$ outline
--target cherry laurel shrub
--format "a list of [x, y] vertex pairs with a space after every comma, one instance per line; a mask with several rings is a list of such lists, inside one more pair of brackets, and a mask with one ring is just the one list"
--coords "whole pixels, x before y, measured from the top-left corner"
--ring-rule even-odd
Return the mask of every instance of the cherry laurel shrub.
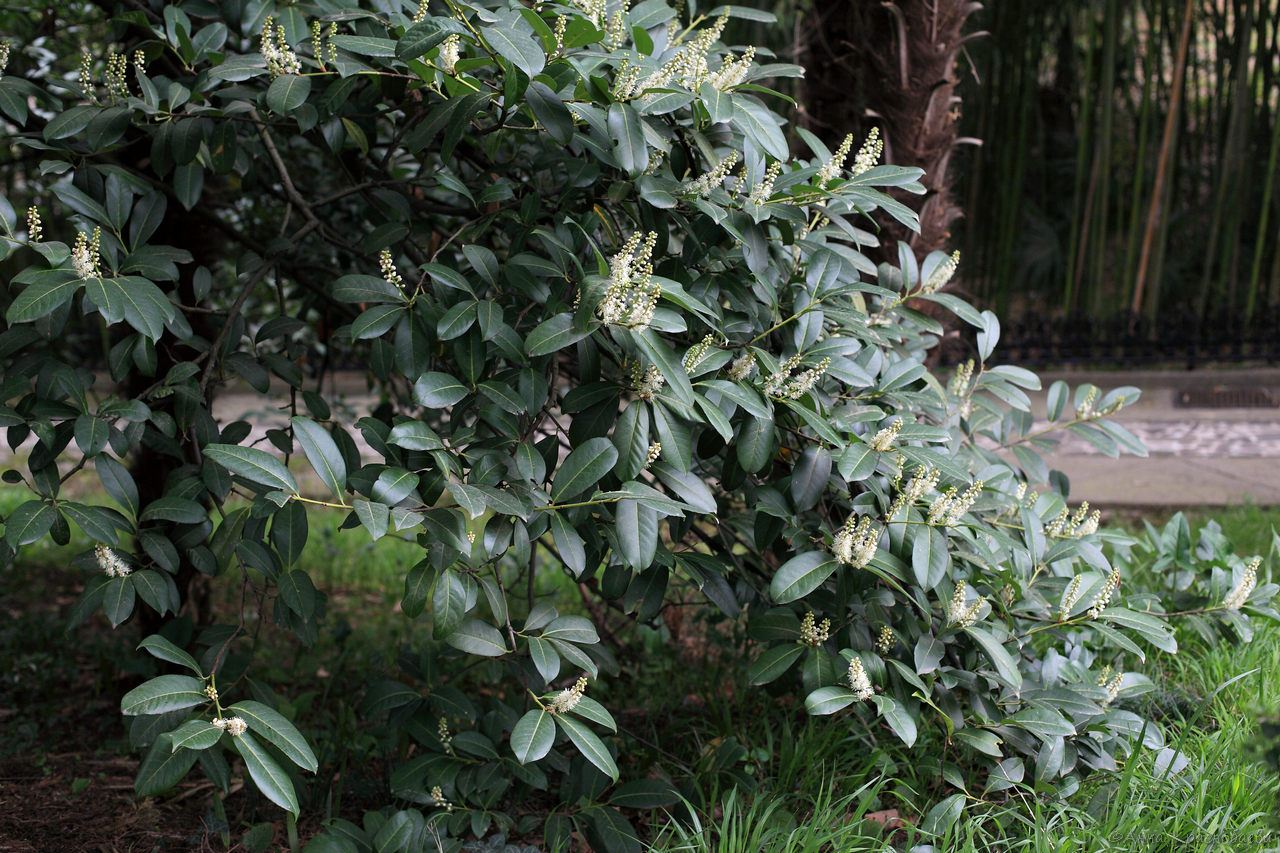
[[[343, 515], [349, 536], [416, 540], [422, 559], [404, 570], [401, 610], [412, 627], [397, 675], [371, 681], [360, 714], [390, 720], [415, 744], [390, 775], [395, 806], [355, 823], [330, 821], [325, 849], [417, 850], [423, 838], [511, 826], [504, 804], [539, 790], [555, 804], [543, 830], [549, 847], [580, 831], [610, 852], [639, 849], [624, 809], [670, 804], [663, 785], [639, 778], [620, 785], [615, 721], [590, 686], [619, 674], [613, 654], [581, 608], [543, 593], [542, 575], [567, 575], [644, 623], [693, 588], [759, 643], [749, 681], [790, 685], [809, 710], [868, 733], [886, 728], [910, 747], [925, 728], [988, 769], [987, 792], [1022, 783], [1066, 792], [1139, 738], [1160, 747], [1159, 729], [1118, 704], [1152, 686], [1141, 670], [1149, 650], [1175, 651], [1158, 590], [1130, 589], [1110, 537], [1038, 455], [1068, 430], [1113, 455], [1142, 445], [1105, 416], [1136, 399], [1136, 389], [1050, 388], [1047, 425], [1029, 413], [1033, 373], [994, 362], [999, 322], [944, 291], [958, 260], [936, 252], [919, 264], [904, 245], [897, 266], [870, 263], [875, 211], [915, 228], [915, 214], [883, 191], [922, 192], [919, 170], [880, 165], [877, 140], [834, 152], [798, 128], [807, 156], [793, 157], [778, 95], [761, 82], [801, 71], [722, 41], [728, 16], [761, 13], [645, 3], [399, 2], [161, 2], [88, 5], [61, 33], [90, 46], [76, 68], [36, 34], [8, 45], [0, 101], [22, 173], [0, 206], [6, 276], [0, 344], [0, 424], [22, 464], [4, 475], [31, 495], [4, 518], [4, 560], [45, 537], [66, 543], [73, 526], [94, 542], [73, 625], [99, 611], [115, 626], [147, 609], [147, 625], [185, 610], [192, 576], [233, 576], [246, 590], [239, 620], [190, 633], [170, 622], [140, 643], [162, 672], [122, 696], [133, 742], [145, 748], [136, 787], [143, 796], [165, 792], [197, 765], [224, 792], [238, 763], [256, 789], [293, 816], [317, 757], [289, 706], [259, 681], [258, 615], [314, 641], [326, 599], [296, 563], [315, 513]], [[1274, 615], [1258, 565], [1223, 554], [1195, 593], [1198, 624]], [[263, 434], [247, 421], [218, 422], [210, 402], [230, 384], [286, 388], [286, 413]], [[947, 379], [925, 363], [944, 328], [920, 307], [931, 301], [974, 331], [973, 359]], [[352, 422], [325, 383], [327, 367], [343, 362], [364, 368], [382, 402]], [[66, 487], [83, 478], [110, 499], [77, 500]], [[960, 812], [959, 792], [938, 817]]]

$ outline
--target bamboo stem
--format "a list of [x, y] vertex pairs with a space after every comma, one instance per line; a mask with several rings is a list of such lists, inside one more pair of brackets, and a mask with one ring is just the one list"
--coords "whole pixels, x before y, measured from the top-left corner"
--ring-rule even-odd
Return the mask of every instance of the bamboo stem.
[[1136, 315], [1143, 306], [1148, 272], [1151, 264], [1151, 258], [1158, 230], [1162, 243], [1167, 231], [1167, 222], [1162, 215], [1164, 188], [1170, 169], [1171, 153], [1176, 137], [1177, 122], [1181, 104], [1187, 54], [1194, 8], [1194, 0], [1186, 0], [1175, 68], [1169, 111], [1161, 144], [1152, 196], [1130, 311]]

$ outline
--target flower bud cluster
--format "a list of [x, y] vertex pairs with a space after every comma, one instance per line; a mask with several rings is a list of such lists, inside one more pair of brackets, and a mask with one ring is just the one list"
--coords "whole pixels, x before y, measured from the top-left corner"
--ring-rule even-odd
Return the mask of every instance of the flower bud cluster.
[[453, 755], [452, 735], [449, 729], [447, 718], [443, 716], [439, 720], [438, 725], [437, 734], [441, 744], [446, 753]]
[[815, 647], [828, 640], [831, 624], [830, 619], [824, 618], [820, 625], [816, 624], [814, 614], [810, 612], [803, 617], [801, 624], [801, 643], [807, 646]]
[[[321, 68], [325, 69], [326, 57], [329, 64], [333, 64], [336, 60], [336, 48], [332, 41], [337, 32], [337, 23], [331, 21], [326, 31], [320, 21], [313, 21], [310, 25], [312, 44], [313, 56]], [[427, 3], [421, 3], [415, 16], [414, 23], [421, 21], [417, 16], [421, 15], [425, 18]], [[326, 49], [326, 36], [327, 38], [327, 52]]]
[[99, 104], [93, 81], [93, 56], [86, 50], [82, 50], [78, 69], [79, 87], [85, 98], [92, 104]]
[[756, 370], [756, 360], [753, 352], [747, 351], [735, 359], [729, 366], [728, 373], [730, 380], [737, 381], [742, 381], [750, 377]]
[[1079, 538], [1096, 533], [1101, 519], [1100, 511], [1095, 510], [1090, 514], [1088, 501], [1082, 503], [1075, 513], [1071, 514], [1069, 509], [1065, 508], [1045, 527], [1046, 536], [1058, 538]]
[[124, 55], [112, 52], [108, 54], [104, 76], [104, 80], [108, 94], [113, 101], [125, 101], [130, 97], [127, 84], [128, 60]]
[[650, 366], [642, 372], [638, 363], [633, 371], [633, 380], [637, 396], [642, 399], [648, 401], [658, 394], [665, 384], [665, 377], [657, 366]]
[[698, 366], [706, 357], [715, 340], [715, 336], [709, 332], [702, 340], [687, 351], [682, 361], [682, 365], [686, 373], [691, 375]]
[[959, 494], [957, 489], [953, 487], [933, 501], [928, 514], [928, 523], [932, 525], [953, 526], [967, 513], [982, 491], [984, 485], [983, 481], [978, 480], [967, 489], [963, 494]]
[[882, 656], [887, 655], [893, 648], [896, 642], [896, 635], [892, 628], [887, 625], [882, 627], [875, 644], [875, 651]]
[[1088, 390], [1085, 398], [1076, 408], [1076, 414], [1077, 418], [1083, 420], [1092, 418], [1098, 416], [1094, 409], [1094, 404], [1097, 398], [1098, 390], [1095, 386]]
[[387, 249], [383, 249], [380, 253], [379, 259], [380, 269], [384, 279], [398, 289], [403, 289], [403, 282], [401, 277], [396, 268], [391, 252]]
[[975, 365], [975, 360], [971, 359], [959, 366], [948, 384], [948, 394], [957, 397], [965, 396], [969, 391]]
[[848, 133], [835, 153], [819, 170], [817, 177], [819, 187], [824, 189], [829, 182], [840, 177], [853, 141], [853, 135]]
[[100, 277], [100, 253], [101, 231], [100, 227], [95, 227], [91, 238], [83, 232], [79, 232], [71, 256], [73, 266], [78, 276], [83, 279]]
[[[1123, 673], [1117, 673], [1104, 684], [1102, 679], [1099, 680], [1099, 686], [1104, 686], [1106, 691], [1106, 696], [1102, 699], [1100, 703], [1103, 707], [1107, 707], [1117, 698], [1121, 688], [1123, 680]], [[1108, 670], [1104, 670], [1104, 679], [1106, 671]]]
[[629, 58], [624, 57], [618, 67], [612, 87], [612, 92], [616, 101], [624, 101], [632, 100], [642, 95], [641, 86], [640, 69], [632, 65]]
[[457, 34], [451, 34], [440, 45], [438, 56], [439, 67], [448, 74], [454, 75], [456, 64], [461, 57], [460, 38]]
[[855, 694], [855, 700], [864, 701], [871, 698], [874, 694], [874, 689], [859, 657], [855, 655], [850, 661], [848, 671], [848, 679], [851, 687]]
[[1082, 594], [1082, 576], [1075, 576], [1069, 583], [1063, 594], [1060, 604], [1059, 621], [1066, 620], [1078, 602]]
[[719, 39], [728, 20], [729, 13], [726, 9], [706, 30], [701, 31], [694, 40], [682, 48], [668, 61], [639, 85], [638, 92], [654, 88], [661, 88], [675, 83], [695, 92], [708, 78], [707, 54], [713, 44]]
[[735, 150], [719, 162], [713, 169], [686, 183], [685, 191], [696, 195], [702, 198], [708, 197], [712, 191], [720, 186], [738, 161], [739, 153]]
[[[921, 497], [934, 491], [941, 475], [938, 469], [921, 465], [917, 467], [912, 478], [904, 489], [900, 491], [886, 513], [886, 518], [893, 519], [904, 506], [911, 506]], [[901, 484], [903, 457], [900, 453], [895, 460], [898, 470], [893, 482], [894, 489]]]
[[233, 737], [239, 737], [245, 733], [247, 729], [247, 724], [242, 718], [235, 716], [228, 719], [216, 718], [210, 722], [213, 726], [228, 733]]
[[742, 56], [736, 59], [729, 55], [725, 57], [719, 69], [707, 76], [706, 82], [719, 91], [725, 91], [744, 82], [754, 60], [756, 50], [755, 46], [749, 46]]
[[1239, 610], [1248, 600], [1256, 585], [1257, 573], [1261, 560], [1255, 557], [1246, 567], [1242, 576], [1225, 597], [1223, 603], [1223, 607], [1228, 610]]
[[430, 0], [419, 0], [418, 6], [412, 18], [412, 24], [420, 23], [428, 18], [429, 12]]
[[791, 378], [781, 396], [787, 399], [797, 399], [809, 392], [829, 367], [831, 363], [831, 358], [823, 358], [817, 365], [804, 371]]
[[563, 15], [557, 15], [553, 27], [553, 33], [555, 40], [555, 50], [553, 55], [557, 56], [564, 52], [564, 41], [567, 31], [568, 18]]
[[0, 41], [0, 78], [5, 73], [10, 57], [11, 46], [8, 40]]
[[880, 452], [887, 452], [892, 449], [894, 441], [900, 431], [904, 421], [899, 417], [886, 427], [878, 431], [872, 438], [869, 443], [870, 447], [874, 450]]
[[572, 687], [561, 691], [552, 701], [547, 709], [550, 714], [562, 714], [570, 712], [577, 706], [584, 694], [587, 683], [587, 676], [581, 676]]
[[643, 468], [647, 468], [657, 461], [661, 454], [662, 448], [661, 442], [654, 442], [649, 445], [646, 453], [646, 457]]
[[455, 806], [445, 798], [441, 787], [437, 785], [432, 787], [430, 794], [430, 798], [431, 804], [439, 808], [443, 808], [447, 812], [453, 812]]
[[606, 0], [573, 0], [573, 4], [579, 8], [588, 19], [598, 28], [602, 27], [604, 23], [606, 7]]
[[261, 37], [260, 51], [272, 79], [285, 74], [298, 74], [301, 70], [300, 59], [288, 44], [284, 27], [275, 23], [274, 17], [268, 16], [264, 22]]
[[1115, 591], [1119, 588], [1121, 580], [1119, 570], [1113, 570], [1108, 577], [1099, 591], [1094, 597], [1087, 612], [1089, 619], [1097, 619], [1108, 606]]
[[621, 8], [614, 11], [604, 28], [605, 34], [603, 44], [606, 49], [612, 51], [617, 50], [625, 44], [629, 35], [626, 16], [626, 12], [630, 0], [623, 0]]
[[842, 564], [858, 569], [865, 567], [875, 556], [881, 531], [873, 526], [870, 518], [865, 516], [860, 519], [856, 514], [849, 516], [844, 525], [838, 530], [833, 539], [832, 552]]
[[657, 239], [656, 231], [644, 235], [637, 231], [610, 261], [610, 283], [604, 298], [596, 309], [603, 323], [643, 329], [651, 322], [661, 290], [659, 286], [651, 281], [652, 270], [651, 255]]
[[765, 380], [762, 390], [765, 395], [772, 397], [782, 396], [783, 390], [793, 371], [801, 362], [802, 356], [798, 353], [787, 358], [780, 364], [778, 369]]
[[969, 627], [975, 623], [985, 599], [980, 595], [972, 602], [967, 602], [967, 583], [962, 580], [957, 582], [953, 596], [947, 607], [947, 625], [959, 628]]
[[34, 204], [28, 208], [27, 215], [27, 224], [28, 240], [31, 242], [40, 242], [42, 235], [42, 224], [40, 214], [38, 209]]
[[95, 548], [95, 555], [98, 565], [108, 577], [125, 577], [132, 573], [132, 569], [125, 560], [118, 555], [114, 550], [104, 545], [99, 544]]
[[748, 203], [758, 205], [765, 205], [774, 193], [774, 184], [781, 171], [781, 161], [774, 161], [766, 170], [765, 174], [752, 190], [747, 199]]
[[931, 294], [937, 292], [950, 281], [958, 267], [960, 253], [957, 249], [947, 260], [938, 265], [923, 284], [921, 292], [925, 294]]
[[209, 700], [216, 702], [219, 696], [219, 694], [216, 688], [213, 684], [209, 684], [204, 688], [203, 693], [207, 696]]
[[883, 151], [883, 142], [880, 138], [878, 127], [873, 127], [868, 135], [866, 140], [855, 157], [854, 165], [851, 170], [854, 177], [865, 173], [877, 165]]

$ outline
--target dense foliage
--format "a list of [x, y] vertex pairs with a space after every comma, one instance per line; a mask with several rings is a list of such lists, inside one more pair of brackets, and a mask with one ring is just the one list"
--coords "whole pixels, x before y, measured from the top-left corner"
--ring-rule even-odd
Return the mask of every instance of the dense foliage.
[[[939, 731], [984, 779], [944, 762], [942, 776], [959, 790], [998, 791], [1020, 781], [1066, 792], [1141, 737], [1159, 747], [1160, 730], [1112, 703], [1149, 688], [1140, 670], [1148, 648], [1175, 650], [1160, 592], [1125, 588], [1125, 567], [1142, 552], [1067, 500], [1068, 484], [1039, 457], [1067, 429], [1112, 454], [1142, 446], [1105, 416], [1137, 398], [1136, 389], [1050, 388], [1047, 425], [1030, 415], [1031, 372], [993, 363], [999, 322], [942, 291], [957, 261], [938, 252], [919, 262], [904, 246], [898, 268], [867, 261], [876, 209], [914, 227], [914, 214], [882, 190], [918, 191], [920, 171], [881, 165], [873, 139], [853, 159], [799, 130], [810, 155], [794, 159], [766, 79], [800, 72], [721, 42], [728, 15], [646, 1], [634, 7], [450, 3], [446, 5], [227, 2], [112, 6], [63, 32], [107, 47], [73, 74], [41, 34], [13, 44], [0, 92], [18, 175], [0, 209], [8, 276], [0, 341], [0, 419], [24, 464], [4, 476], [33, 494], [4, 520], [4, 559], [46, 536], [65, 542], [73, 525], [95, 541], [73, 625], [100, 611], [115, 626], [135, 617], [159, 626], [139, 647], [170, 667], [122, 696], [133, 742], [144, 747], [138, 793], [163, 793], [196, 766], [225, 791], [237, 761], [263, 795], [296, 816], [303, 774], [321, 766], [289, 703], [261, 681], [260, 616], [313, 641], [325, 616], [325, 596], [296, 565], [312, 512], [344, 513], [351, 536], [416, 538], [422, 559], [405, 570], [401, 611], [414, 624], [394, 678], [376, 674], [360, 706], [362, 718], [389, 718], [415, 745], [390, 776], [395, 807], [356, 823], [335, 820], [317, 849], [415, 850], [429, 831], [459, 836], [511, 825], [510, 805], [539, 790], [552, 804], [543, 832], [553, 848], [579, 830], [606, 851], [638, 849], [625, 810], [673, 803], [670, 784], [641, 778], [620, 785], [614, 717], [587, 693], [619, 668], [597, 622], [542, 579], [562, 575], [645, 623], [695, 589], [760, 644], [750, 677], [871, 734], [885, 726], [910, 746], [925, 726]], [[1175, 574], [1169, 593], [1210, 632], [1225, 618], [1242, 635], [1277, 590], [1237, 557], [1208, 553], [1214, 572]], [[247, 421], [217, 422], [211, 401], [232, 384], [285, 389], [287, 417], [261, 435]], [[189, 610], [204, 577], [233, 574], [245, 587], [237, 625], [156, 619]], [[973, 363], [942, 379], [925, 362], [944, 327], [921, 307], [931, 301], [976, 331]], [[327, 368], [343, 361], [364, 367], [382, 402], [351, 424], [325, 382]], [[92, 472], [111, 504], [78, 501], [63, 488]], [[1162, 559], [1180, 573], [1190, 553], [1177, 532]], [[934, 819], [960, 813], [960, 793]]]

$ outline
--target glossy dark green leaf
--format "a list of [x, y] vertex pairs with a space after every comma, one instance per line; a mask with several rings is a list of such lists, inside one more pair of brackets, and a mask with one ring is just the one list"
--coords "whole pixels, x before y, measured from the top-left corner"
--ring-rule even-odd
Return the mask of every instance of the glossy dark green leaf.
[[179, 749], [202, 750], [212, 747], [219, 741], [224, 733], [222, 729], [214, 726], [207, 720], [189, 720], [165, 736], [169, 740], [171, 751], [175, 751]]
[[290, 418], [295, 437], [301, 446], [308, 461], [334, 496], [341, 500], [345, 492], [347, 471], [344, 458], [332, 436], [321, 426], [308, 418], [297, 416]]
[[592, 329], [574, 329], [573, 314], [563, 313], [554, 316], [543, 322], [529, 333], [524, 344], [526, 354], [531, 357], [548, 355], [568, 347], [589, 336]]
[[95, 470], [107, 494], [132, 516], [136, 517], [139, 507], [139, 497], [137, 487], [128, 469], [116, 459], [107, 455], [99, 455], [95, 460]]
[[602, 741], [582, 722], [572, 717], [561, 714], [555, 716], [555, 722], [574, 744], [584, 757], [612, 779], [616, 781], [619, 775], [618, 769], [614, 760]]
[[557, 551], [567, 567], [574, 573], [575, 577], [580, 577], [587, 568], [587, 559], [582, 536], [566, 520], [562, 515], [556, 512], [551, 512], [550, 526]]
[[820, 688], [810, 693], [805, 700], [806, 711], [813, 715], [826, 715], [834, 713], [852, 704], [856, 699], [854, 692], [846, 687], [834, 685]]
[[274, 489], [278, 489], [296, 495], [299, 490], [295, 479], [282, 462], [274, 456], [262, 450], [236, 445], [210, 444], [203, 448], [204, 455], [234, 474], [252, 482]]
[[495, 15], [496, 19], [492, 25], [481, 30], [484, 38], [497, 53], [531, 78], [541, 72], [545, 64], [545, 53], [531, 26], [519, 13], [513, 10], [503, 10]]
[[905, 706], [886, 695], [873, 695], [871, 699], [877, 707], [880, 715], [892, 730], [907, 747], [913, 746], [917, 737], [917, 727], [916, 722]]
[[617, 809], [606, 806], [597, 806], [584, 811], [587, 822], [587, 835], [593, 846], [603, 853], [641, 853], [643, 847], [633, 826]]
[[461, 381], [450, 375], [438, 372], [429, 372], [418, 378], [413, 387], [413, 400], [421, 406], [433, 409], [447, 408], [458, 402], [470, 392]]
[[415, 618], [422, 613], [435, 576], [427, 566], [420, 565], [414, 567], [406, 574], [405, 585], [405, 591], [402, 598], [401, 609], [410, 619]]
[[770, 596], [776, 603], [787, 603], [805, 597], [823, 583], [837, 569], [838, 561], [829, 553], [818, 551], [812, 551], [793, 557], [781, 566], [775, 574], [770, 584]]
[[669, 783], [656, 779], [636, 779], [621, 785], [609, 798], [610, 805], [620, 808], [645, 809], [667, 808], [679, 802], [679, 794]]
[[995, 668], [997, 673], [1014, 689], [1018, 689], [1022, 683], [1022, 676], [1014, 659], [1008, 650], [985, 628], [971, 626], [963, 630], [980, 645]]
[[630, 104], [618, 102], [610, 105], [607, 120], [609, 132], [614, 145], [614, 153], [620, 167], [629, 174], [635, 176], [644, 171], [649, 163], [648, 147], [644, 137], [640, 116]]
[[790, 492], [797, 508], [806, 511], [815, 505], [826, 489], [832, 468], [832, 457], [825, 447], [808, 447], [800, 456], [791, 474]]
[[476, 619], [472, 618], [464, 621], [461, 626], [445, 639], [448, 644], [465, 652], [489, 657], [500, 656], [508, 652], [503, 636], [496, 627]]
[[271, 802], [295, 815], [299, 814], [299, 807], [293, 785], [287, 774], [270, 754], [256, 741], [252, 735], [247, 732], [230, 739], [233, 746], [244, 760], [246, 768], [255, 786]]
[[202, 669], [191, 655], [164, 637], [158, 634], [153, 634], [143, 639], [137, 648], [145, 650], [158, 659], [177, 664], [187, 668], [194, 672], [199, 676], [203, 677]]
[[560, 671], [560, 658], [554, 646], [549, 642], [537, 637], [531, 637], [529, 640], [530, 656], [535, 666], [545, 682], [550, 682], [556, 678]]
[[765, 650], [751, 665], [748, 669], [747, 676], [749, 682], [753, 685], [762, 685], [774, 681], [784, 673], [798, 660], [805, 650], [805, 646], [796, 643], [785, 645], [775, 645]]
[[406, 301], [404, 293], [393, 284], [383, 278], [367, 275], [352, 274], [340, 277], [333, 285], [333, 296], [340, 301], [351, 303], [397, 303]]
[[[70, 270], [49, 270], [24, 288], [7, 308], [5, 318], [11, 324], [33, 321], [45, 316], [70, 301], [86, 282]], [[20, 283], [16, 277], [12, 283]]]
[[511, 736], [511, 747], [518, 761], [522, 764], [540, 760], [549, 752], [554, 742], [556, 729], [553, 715], [542, 708], [534, 708], [523, 715], [513, 728]]
[[304, 619], [308, 619], [314, 615], [317, 602], [317, 593], [309, 575], [299, 569], [283, 574], [278, 580], [278, 585], [281, 598], [289, 609]]
[[181, 675], [162, 675], [147, 681], [125, 694], [121, 701], [121, 713], [127, 716], [159, 714], [169, 711], [191, 707], [210, 701], [204, 692], [204, 681], [192, 677]]
[[5, 519], [5, 541], [12, 547], [17, 547], [38, 541], [48, 533], [58, 516], [58, 512], [51, 504], [40, 501], [28, 501], [15, 508]]
[[912, 565], [916, 583], [927, 590], [933, 590], [945, 578], [950, 562], [946, 536], [937, 528], [929, 526], [922, 526], [915, 529], [912, 551]]
[[136, 599], [136, 594], [132, 576], [112, 578], [104, 587], [102, 602], [103, 612], [113, 627], [117, 627], [125, 622], [133, 612]]
[[277, 711], [259, 702], [247, 700], [231, 705], [230, 710], [245, 720], [250, 730], [272, 744], [298, 766], [314, 773], [318, 768], [318, 761], [310, 746], [294, 724]]
[[294, 110], [305, 102], [311, 90], [311, 77], [295, 74], [284, 74], [275, 78], [270, 85], [266, 94], [266, 102], [271, 111], [284, 115]]
[[735, 442], [738, 462], [747, 473], [754, 473], [762, 471], [772, 458], [776, 432], [773, 419], [753, 418], [744, 419], [739, 425]]
[[174, 787], [190, 770], [200, 755], [198, 751], [187, 749], [171, 750], [169, 743], [163, 738], [158, 738], [151, 746], [139, 766], [134, 785], [135, 793], [141, 797], [155, 797]]
[[559, 502], [574, 498], [596, 485], [605, 474], [612, 470], [617, 460], [618, 452], [608, 438], [597, 437], [589, 439], [572, 451], [561, 465], [556, 474], [551, 493], [552, 500]]

